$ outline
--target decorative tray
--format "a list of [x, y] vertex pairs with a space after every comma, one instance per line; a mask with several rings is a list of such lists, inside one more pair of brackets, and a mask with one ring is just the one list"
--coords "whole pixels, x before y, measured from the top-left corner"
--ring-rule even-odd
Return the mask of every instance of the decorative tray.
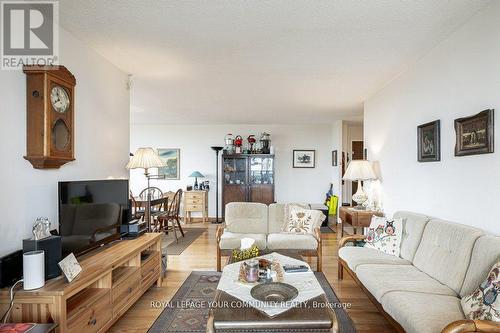
[[[270, 266], [272, 272], [276, 273], [275, 277], [273, 277], [273, 282], [284, 282], [284, 271], [281, 264], [278, 261], [274, 260], [271, 262], [265, 259], [259, 259], [259, 270], [267, 268], [266, 266]], [[252, 286], [260, 284], [264, 282], [259, 280], [255, 282], [247, 282], [246, 277], [244, 263], [243, 261], [240, 265], [238, 281], [243, 284]]]

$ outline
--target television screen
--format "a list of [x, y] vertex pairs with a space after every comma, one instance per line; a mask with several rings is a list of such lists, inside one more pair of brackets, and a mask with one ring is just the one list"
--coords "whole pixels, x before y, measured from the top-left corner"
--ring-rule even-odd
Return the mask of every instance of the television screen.
[[120, 238], [119, 225], [130, 220], [130, 209], [128, 180], [99, 180], [97, 181], [81, 181], [59, 182], [59, 232], [61, 236], [63, 256], [72, 252], [76, 255], [81, 254], [99, 246]]

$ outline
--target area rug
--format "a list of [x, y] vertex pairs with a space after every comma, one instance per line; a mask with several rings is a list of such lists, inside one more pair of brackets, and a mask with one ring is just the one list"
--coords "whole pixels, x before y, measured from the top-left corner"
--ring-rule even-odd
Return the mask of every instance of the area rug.
[[321, 233], [335, 233], [330, 227], [326, 226], [322, 226], [320, 229]]
[[[208, 303], [213, 300], [221, 273], [210, 271], [193, 271], [173, 297], [170, 302], [163, 304], [156, 304], [156, 306], [162, 306], [165, 308], [148, 331], [148, 333], [206, 333], [206, 323], [208, 319]], [[355, 333], [356, 330], [352, 321], [344, 309], [335, 307], [335, 311], [339, 325], [339, 333]], [[341, 303], [338, 299], [323, 273], [315, 271], [315, 275], [323, 289], [330, 303]], [[188, 304], [193, 306], [185, 306]]]
[[164, 234], [162, 240], [162, 245], [163, 253], [165, 253], [165, 247], [167, 255], [179, 255], [195, 241], [202, 234], [207, 231], [207, 228], [183, 228], [185, 236], [183, 238], [179, 231], [177, 232], [178, 240], [176, 243], [175, 236], [171, 230], [168, 235]]

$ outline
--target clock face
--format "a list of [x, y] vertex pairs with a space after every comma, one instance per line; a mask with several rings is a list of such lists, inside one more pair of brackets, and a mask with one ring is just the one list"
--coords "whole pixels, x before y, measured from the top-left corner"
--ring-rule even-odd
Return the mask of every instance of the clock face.
[[61, 113], [65, 113], [68, 109], [70, 104], [70, 100], [68, 95], [65, 89], [60, 86], [54, 86], [51, 91], [51, 102], [53, 109], [57, 112]]

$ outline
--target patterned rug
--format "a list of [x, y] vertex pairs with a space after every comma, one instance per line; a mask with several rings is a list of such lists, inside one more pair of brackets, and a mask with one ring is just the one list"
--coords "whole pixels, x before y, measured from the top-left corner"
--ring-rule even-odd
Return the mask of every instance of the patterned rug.
[[[148, 333], [205, 333], [208, 316], [208, 303], [213, 300], [221, 273], [209, 271], [210, 272], [193, 271], [173, 297], [171, 301], [163, 305], [165, 308], [148, 331]], [[356, 331], [352, 322], [344, 309], [335, 307], [335, 311], [339, 323], [340, 333], [355, 333]], [[323, 273], [315, 272], [315, 275], [325, 292], [330, 303], [340, 303], [340, 302], [332, 289]]]

